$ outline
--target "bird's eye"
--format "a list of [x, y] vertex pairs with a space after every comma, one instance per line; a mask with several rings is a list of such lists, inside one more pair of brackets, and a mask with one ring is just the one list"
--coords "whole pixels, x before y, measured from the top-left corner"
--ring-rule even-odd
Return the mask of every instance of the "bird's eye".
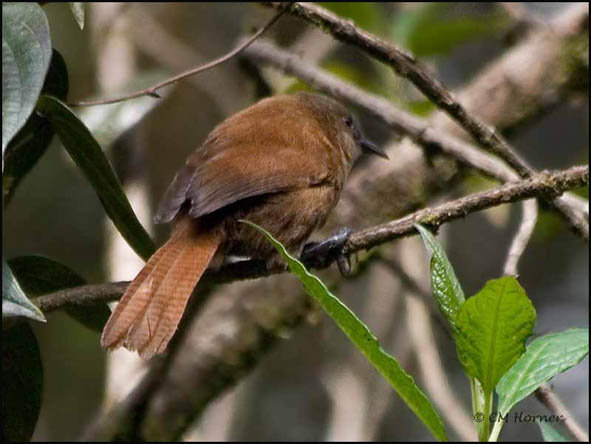
[[351, 116], [347, 116], [343, 118], [343, 120], [346, 126], [350, 127], [348, 128], [353, 128], [353, 120]]

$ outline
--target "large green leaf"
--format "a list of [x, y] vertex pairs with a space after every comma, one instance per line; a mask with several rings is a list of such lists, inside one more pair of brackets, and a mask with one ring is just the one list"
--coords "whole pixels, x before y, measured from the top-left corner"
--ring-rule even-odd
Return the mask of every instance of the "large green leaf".
[[587, 356], [589, 351], [589, 329], [570, 329], [563, 332], [546, 335], [535, 340], [527, 346], [527, 350], [501, 379], [496, 388], [499, 397], [498, 410], [504, 417], [515, 404], [533, 392], [544, 383], [548, 381], [558, 374], [567, 370], [577, 364]]
[[[14, 274], [18, 279], [23, 289], [33, 298], [40, 295], [68, 288], [84, 285], [86, 281], [76, 273], [64, 265], [43, 256], [21, 256], [9, 260], [8, 262]], [[66, 312], [75, 319], [87, 327], [96, 331], [101, 332], [111, 312], [106, 303], [97, 304], [66, 308]]]
[[465, 301], [464, 293], [456, 276], [453, 268], [442, 247], [428, 230], [420, 225], [415, 224], [415, 228], [419, 231], [429, 255], [430, 275], [432, 291], [441, 312], [449, 323], [455, 333], [457, 315]]
[[525, 341], [531, 334], [535, 320], [535, 311], [525, 292], [514, 277], [507, 276], [499, 279], [488, 281], [482, 290], [464, 303], [456, 319], [456, 345], [459, 357], [467, 373], [480, 381], [485, 397], [489, 397], [499, 380], [525, 351]]
[[5, 318], [23, 316], [39, 321], [46, 322], [43, 313], [27, 297], [24, 293], [6, 261], [2, 259], [2, 317]]
[[545, 442], [567, 442], [572, 441], [568, 439], [560, 432], [554, 427], [548, 423], [541, 421], [537, 422], [540, 428], [543, 438]]
[[29, 2], [7, 2], [2, 4], [2, 151], [3, 155], [9, 142], [24, 125], [34, 108], [42, 88], [51, 58], [51, 45], [49, 27], [45, 13], [37, 3]]
[[3, 333], [2, 346], [2, 440], [8, 442], [29, 441], [35, 428], [40, 411], [43, 379], [43, 369], [39, 349], [35, 335], [28, 323], [19, 323]]
[[[4, 155], [3, 186], [4, 203], [7, 205], [12, 197], [16, 188], [25, 175], [30, 171], [45, 152], [53, 138], [54, 132], [48, 120], [33, 112], [24, 126], [9, 143]], [[68, 75], [66, 66], [62, 56], [54, 49], [52, 59], [41, 93], [46, 93], [57, 97], [65, 100], [68, 90]]]
[[320, 279], [308, 272], [304, 265], [288, 253], [286, 249], [264, 229], [248, 221], [242, 221], [262, 232], [287, 262], [291, 271], [296, 275], [309, 295], [316, 299], [327, 313], [374, 367], [389, 383], [409, 407], [429, 429], [438, 440], [446, 440], [446, 434], [442, 421], [430, 401], [414, 382], [413, 378], [404, 371], [396, 360], [381, 348], [376, 338], [364, 323], [335, 296], [330, 292]]
[[123, 237], [139, 256], [146, 260], [152, 255], [155, 250], [154, 244], [138, 220], [123, 190], [119, 181], [101, 148], [87, 128], [67, 106], [57, 99], [43, 94], [38, 101], [37, 110], [50, 121], [65, 148], [94, 188], [107, 213]]

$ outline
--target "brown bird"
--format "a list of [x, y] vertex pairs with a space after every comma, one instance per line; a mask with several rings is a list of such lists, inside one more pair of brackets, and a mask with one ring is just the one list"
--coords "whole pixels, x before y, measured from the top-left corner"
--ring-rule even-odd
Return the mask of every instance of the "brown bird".
[[101, 343], [104, 348], [127, 347], [146, 359], [165, 350], [179, 323], [190, 295], [206, 268], [220, 266], [226, 256], [233, 255], [273, 261], [280, 260], [272, 245], [254, 229], [237, 221], [245, 219], [264, 227], [292, 252], [299, 255], [304, 243], [315, 229], [323, 225], [336, 203], [354, 161], [364, 149], [386, 158], [382, 152], [365, 140], [350, 113], [340, 103], [322, 95], [306, 93], [269, 97], [225, 120], [213, 130], [202, 145], [190, 155], [165, 194], [155, 218], [156, 223], [173, 222], [172, 233], [169, 240], [154, 254], [129, 286], [104, 328]]

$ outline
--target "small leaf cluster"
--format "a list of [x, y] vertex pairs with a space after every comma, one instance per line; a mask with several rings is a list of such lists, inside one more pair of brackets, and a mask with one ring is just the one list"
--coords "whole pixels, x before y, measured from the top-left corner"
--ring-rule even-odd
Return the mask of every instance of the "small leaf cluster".
[[[515, 405], [558, 374], [567, 370], [588, 356], [589, 329], [576, 328], [539, 337], [526, 346], [526, 341], [532, 332], [537, 317], [530, 299], [515, 277], [508, 276], [488, 281], [477, 294], [465, 300], [461, 286], [443, 249], [429, 231], [420, 225], [416, 225], [428, 251], [433, 295], [437, 301], [441, 312], [449, 324], [456, 347], [458, 356], [470, 380], [473, 392], [474, 417], [484, 419], [475, 423], [481, 441], [496, 441], [505, 421], [496, 421], [491, 433], [489, 428], [491, 418], [506, 416]], [[543, 423], [542, 430], [544, 437], [557, 433], [550, 425]], [[495, 391], [498, 399], [496, 415], [493, 411], [493, 397]]]
[[[495, 416], [493, 410], [493, 397], [495, 390], [498, 398], [497, 413], [506, 416], [513, 407], [543, 384], [583, 360], [588, 354], [588, 329], [572, 329], [540, 337], [526, 347], [526, 341], [532, 333], [536, 318], [535, 310], [525, 291], [514, 277], [507, 276], [489, 281], [477, 294], [467, 299], [443, 248], [426, 228], [415, 224], [428, 251], [432, 291], [441, 312], [449, 325], [459, 358], [470, 381], [472, 389], [475, 424], [481, 441], [496, 441], [504, 421], [497, 421], [491, 434], [489, 421]], [[431, 402], [397, 360], [380, 347], [378, 341], [365, 324], [325, 286], [319, 278], [308, 272], [304, 265], [290, 254], [281, 243], [262, 227], [247, 221], [242, 221], [259, 231], [269, 240], [287, 263], [291, 272], [299, 279], [307, 293], [314, 298], [369, 362], [377, 370], [437, 439], [446, 441], [447, 437], [442, 420]], [[560, 432], [554, 429], [548, 424], [542, 424], [543, 437], [559, 436]]]

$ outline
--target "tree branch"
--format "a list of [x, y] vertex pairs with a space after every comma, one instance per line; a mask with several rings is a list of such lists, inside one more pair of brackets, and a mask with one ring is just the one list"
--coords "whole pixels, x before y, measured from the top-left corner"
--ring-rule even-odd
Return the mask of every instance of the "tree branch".
[[589, 442], [589, 434], [579, 425], [565, 406], [554, 392], [548, 383], [544, 383], [536, 390], [535, 394], [539, 401], [541, 402], [558, 417], [559, 417], [565, 426], [569, 431], [578, 441], [585, 442]]
[[419, 299], [408, 297], [405, 301], [409, 339], [412, 343], [412, 347], [415, 352], [422, 380], [429, 395], [445, 419], [456, 432], [461, 440], [476, 441], [476, 435], [471, 416], [456, 397], [456, 393], [450, 389], [449, 380], [445, 373], [435, 338], [425, 304]]
[[430, 208], [423, 209], [395, 221], [374, 227], [352, 235], [345, 246], [345, 251], [350, 253], [369, 248], [400, 237], [407, 236], [414, 233], [414, 224], [419, 223], [435, 229], [442, 224], [465, 216], [470, 213], [492, 207], [500, 204], [512, 202], [532, 197], [552, 198], [557, 196], [568, 189], [579, 188], [589, 183], [589, 166], [576, 166], [564, 171], [556, 172], [543, 172], [522, 181], [508, 183], [500, 187], [474, 194]]
[[[350, 254], [369, 249], [399, 238], [417, 234], [414, 224], [419, 223], [434, 229], [445, 223], [464, 217], [469, 214], [498, 205], [535, 197], [549, 198], [558, 196], [565, 191], [582, 187], [589, 184], [589, 166], [576, 166], [564, 171], [542, 172], [528, 179], [508, 183], [502, 186], [468, 196], [432, 207], [425, 208], [402, 218], [380, 225], [353, 233], [344, 247], [345, 254]], [[125, 290], [127, 282], [88, 285], [62, 290], [37, 297], [33, 301], [44, 313], [72, 306], [90, 305], [117, 300]], [[216, 271], [208, 270], [200, 281], [205, 285], [226, 283], [238, 280], [254, 279], [288, 271], [283, 263], [268, 269], [264, 261], [247, 260], [227, 265]], [[328, 265], [331, 260], [320, 260]]]
[[538, 205], [536, 200], [531, 199], [521, 202], [522, 212], [522, 219], [519, 227], [512, 241], [503, 269], [503, 274], [518, 276], [517, 267], [518, 263], [525, 250], [530, 239], [533, 234], [536, 225], [538, 214]]
[[[427, 69], [411, 55], [389, 43], [355, 26], [352, 21], [343, 19], [322, 7], [309, 3], [297, 3], [263, 2], [264, 5], [287, 10], [290, 14], [324, 30], [338, 40], [356, 47], [393, 68], [397, 74], [412, 82], [419, 90], [467, 131], [481, 146], [503, 159], [522, 177], [529, 177], [535, 171], [494, 128], [487, 125], [474, 114], [469, 112], [442, 83], [429, 73]], [[585, 240], [589, 240], [589, 223], [574, 209], [563, 202], [551, 203], [569, 222], [572, 228]], [[588, 26], [588, 4], [577, 6], [586, 13], [577, 15], [587, 16], [586, 23], [583, 19], [581, 26]], [[573, 14], [577, 13], [579, 9], [568, 12]]]
[[279, 19], [286, 10], [283, 8], [278, 8], [279, 10], [267, 24], [261, 28], [254, 34], [228, 53], [212, 61], [198, 67], [190, 69], [147, 88], [115, 98], [90, 101], [69, 102], [68, 106], [86, 106], [112, 104], [144, 96], [148, 96], [160, 98], [156, 91], [162, 88], [183, 79], [202, 72], [217, 66], [227, 61], [247, 48]]

